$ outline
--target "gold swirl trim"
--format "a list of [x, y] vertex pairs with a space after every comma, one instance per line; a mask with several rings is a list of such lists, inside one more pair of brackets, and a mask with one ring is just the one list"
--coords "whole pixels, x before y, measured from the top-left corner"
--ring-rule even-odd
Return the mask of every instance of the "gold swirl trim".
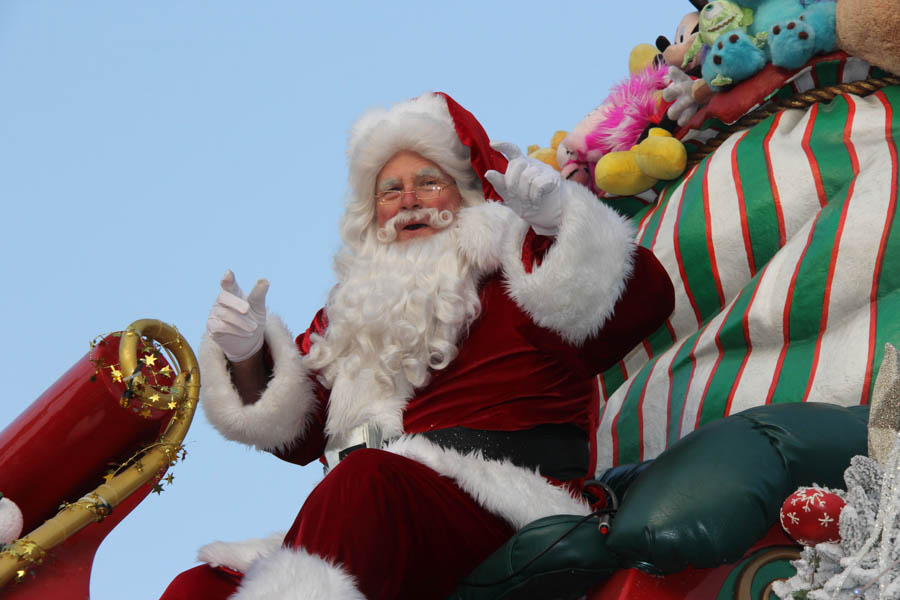
[[24, 537], [9, 543], [0, 552], [0, 589], [12, 580], [21, 580], [29, 568], [39, 564], [48, 552], [91, 523], [102, 520], [120, 503], [156, 476], [161, 476], [172, 463], [190, 426], [199, 397], [200, 377], [197, 359], [192, 349], [175, 328], [158, 320], [144, 319], [133, 322], [122, 337], [119, 349], [119, 359], [124, 378], [132, 377], [138, 369], [138, 343], [142, 337], [150, 338], [169, 350], [177, 364], [177, 377], [170, 394], [165, 394], [165, 401], [160, 400], [160, 408], [167, 408], [169, 402], [175, 402], [175, 411], [159, 440], [146, 448], [138, 459], [74, 503], [64, 503], [58, 513]]

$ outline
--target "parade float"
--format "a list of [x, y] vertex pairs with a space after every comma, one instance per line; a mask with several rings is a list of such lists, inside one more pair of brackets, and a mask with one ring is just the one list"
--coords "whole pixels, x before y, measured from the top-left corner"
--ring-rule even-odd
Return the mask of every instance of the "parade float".
[[[657, 40], [657, 52], [635, 51], [630, 75], [583, 120], [531, 153], [593, 190], [599, 198], [634, 219], [639, 244], [654, 251], [675, 284], [677, 307], [664, 326], [646, 338], [625, 360], [600, 376], [601, 399], [592, 516], [553, 516], [527, 525], [461, 583], [453, 598], [772, 598], [900, 598], [900, 539], [898, 535], [900, 392], [896, 346], [900, 340], [900, 234], [896, 224], [900, 87], [900, 12], [887, 0], [697, 1], [671, 40]], [[102, 339], [0, 435], [1, 594], [10, 598], [87, 598], [92, 557], [107, 532], [164, 482], [167, 468], [177, 460], [197, 402], [200, 378], [193, 352], [174, 328], [156, 321], [142, 321]]]

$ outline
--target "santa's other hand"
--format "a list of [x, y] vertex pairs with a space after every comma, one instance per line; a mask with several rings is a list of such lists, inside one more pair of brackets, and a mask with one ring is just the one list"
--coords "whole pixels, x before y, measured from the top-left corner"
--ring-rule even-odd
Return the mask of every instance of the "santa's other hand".
[[537, 234], [554, 236], [558, 231], [562, 212], [561, 178], [558, 172], [544, 162], [526, 157], [516, 145], [506, 142], [496, 142], [491, 144], [492, 148], [504, 154], [509, 161], [505, 174], [492, 170], [486, 171], [485, 176], [509, 208], [530, 224]]
[[266, 315], [265, 298], [270, 283], [265, 279], [258, 280], [249, 295], [245, 295], [237, 283], [231, 270], [227, 270], [221, 281], [221, 290], [210, 312], [207, 322], [207, 331], [211, 339], [221, 347], [227, 359], [232, 362], [240, 362], [251, 357], [259, 351], [263, 345]]

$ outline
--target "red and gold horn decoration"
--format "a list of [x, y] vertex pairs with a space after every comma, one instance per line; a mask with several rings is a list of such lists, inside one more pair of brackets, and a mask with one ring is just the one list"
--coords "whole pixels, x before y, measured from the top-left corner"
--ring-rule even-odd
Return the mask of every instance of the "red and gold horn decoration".
[[24, 535], [0, 547], [0, 585], [4, 598], [88, 598], [91, 565], [97, 548], [109, 531], [151, 492], [158, 492], [174, 478], [165, 472], [185, 455], [181, 444], [191, 423], [199, 396], [200, 378], [195, 353], [173, 326], [150, 319], [133, 322], [125, 331], [107, 335], [92, 343], [91, 349], [0, 434], [0, 492], [21, 509]]

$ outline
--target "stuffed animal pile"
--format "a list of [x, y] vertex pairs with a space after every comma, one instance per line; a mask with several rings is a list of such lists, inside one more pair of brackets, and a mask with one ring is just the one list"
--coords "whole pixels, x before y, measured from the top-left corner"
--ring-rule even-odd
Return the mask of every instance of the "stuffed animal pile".
[[661, 35], [656, 41], [656, 50], [648, 44], [637, 45], [630, 58], [628, 78], [610, 90], [610, 94], [560, 141], [555, 140], [557, 166], [566, 178], [583, 183], [601, 196], [638, 194], [653, 187], [658, 181], [677, 178], [685, 170], [684, 148], [675, 136], [715, 94], [730, 90], [737, 83], [750, 78], [770, 64], [786, 72], [798, 70], [818, 55], [840, 48], [890, 72], [900, 72], [900, 12], [891, 0], [690, 0], [695, 9], [679, 22], [672, 41]]

